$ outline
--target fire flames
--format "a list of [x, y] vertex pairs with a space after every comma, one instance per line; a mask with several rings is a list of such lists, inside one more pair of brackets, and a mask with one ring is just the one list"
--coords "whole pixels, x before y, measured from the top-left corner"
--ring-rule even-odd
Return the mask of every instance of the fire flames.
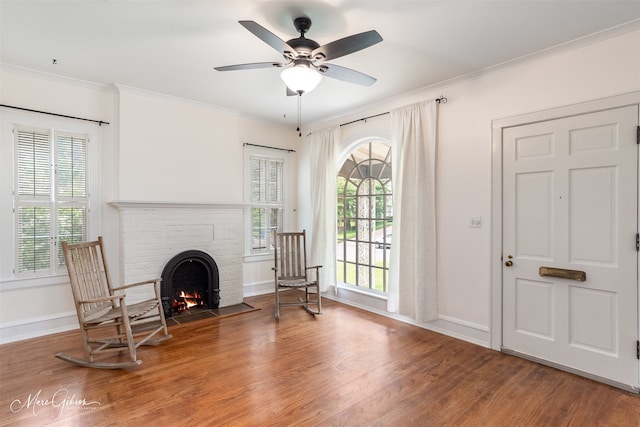
[[196, 291], [192, 293], [186, 292], [183, 289], [176, 298], [174, 298], [172, 305], [173, 309], [177, 312], [181, 312], [197, 306], [201, 306], [204, 304], [202, 295]]
[[194, 294], [185, 293], [184, 291], [181, 291], [180, 295], [178, 296], [183, 297], [188, 309], [194, 306], [200, 305], [202, 301], [202, 297], [201, 296], [198, 292], [194, 292]]

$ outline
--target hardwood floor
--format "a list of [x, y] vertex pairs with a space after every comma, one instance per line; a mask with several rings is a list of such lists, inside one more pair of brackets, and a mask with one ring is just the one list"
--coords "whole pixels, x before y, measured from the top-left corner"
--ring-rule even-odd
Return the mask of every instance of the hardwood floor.
[[640, 426], [640, 397], [593, 381], [418, 328], [325, 299], [324, 314], [315, 319], [298, 307], [283, 308], [281, 321], [274, 321], [272, 296], [246, 298], [247, 303], [263, 309], [217, 320], [209, 319], [170, 327], [173, 338], [157, 347], [141, 347], [139, 353], [143, 365], [133, 369], [116, 371], [80, 368], [53, 357], [56, 352], [63, 351], [81, 355], [81, 341], [78, 330], [0, 346], [0, 426], [75, 425], [90, 426], [151, 425], [162, 426], [211, 425], [254, 426], [277, 425], [346, 426], [567, 426]]

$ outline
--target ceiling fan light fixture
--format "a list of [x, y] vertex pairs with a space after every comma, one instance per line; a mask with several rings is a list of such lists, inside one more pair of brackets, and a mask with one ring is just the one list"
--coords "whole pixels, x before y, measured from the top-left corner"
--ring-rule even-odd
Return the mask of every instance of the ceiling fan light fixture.
[[299, 64], [292, 67], [285, 68], [281, 73], [281, 77], [289, 89], [299, 94], [310, 92], [319, 84], [322, 78], [321, 74], [307, 65], [305, 64]]

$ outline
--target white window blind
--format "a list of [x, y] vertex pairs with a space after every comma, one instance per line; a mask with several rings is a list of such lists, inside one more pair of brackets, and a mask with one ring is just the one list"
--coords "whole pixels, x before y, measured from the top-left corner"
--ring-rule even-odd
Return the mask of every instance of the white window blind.
[[57, 166], [56, 170], [57, 176], [57, 189], [59, 197], [69, 199], [86, 197], [87, 193], [87, 141], [86, 136], [82, 136], [61, 133], [57, 135]]
[[44, 276], [58, 273], [64, 265], [64, 261], [61, 249], [61, 242], [77, 243], [87, 239], [89, 198], [88, 189], [88, 160], [89, 140], [87, 135], [43, 129], [32, 129], [16, 126], [13, 131], [16, 142], [16, 189], [15, 193], [16, 241], [16, 260], [15, 273], [19, 276]]
[[283, 181], [284, 173], [284, 160], [259, 156], [250, 156], [250, 200], [251, 206], [250, 210], [251, 234], [251, 254], [267, 253], [271, 251], [271, 229], [282, 229], [284, 210], [284, 185]]
[[51, 193], [51, 136], [48, 131], [44, 131], [21, 129], [17, 129], [17, 172], [18, 192], [19, 196], [24, 196], [32, 198], [45, 198], [47, 201]]

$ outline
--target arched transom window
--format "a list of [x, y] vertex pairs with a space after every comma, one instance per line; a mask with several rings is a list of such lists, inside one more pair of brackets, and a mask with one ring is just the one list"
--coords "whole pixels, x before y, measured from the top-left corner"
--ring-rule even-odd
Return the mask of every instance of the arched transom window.
[[338, 172], [337, 183], [338, 234], [337, 261], [337, 279], [340, 283], [374, 292], [387, 293], [390, 248], [392, 243], [392, 189], [391, 148], [389, 144], [379, 141], [373, 141], [360, 146], [350, 154]]

